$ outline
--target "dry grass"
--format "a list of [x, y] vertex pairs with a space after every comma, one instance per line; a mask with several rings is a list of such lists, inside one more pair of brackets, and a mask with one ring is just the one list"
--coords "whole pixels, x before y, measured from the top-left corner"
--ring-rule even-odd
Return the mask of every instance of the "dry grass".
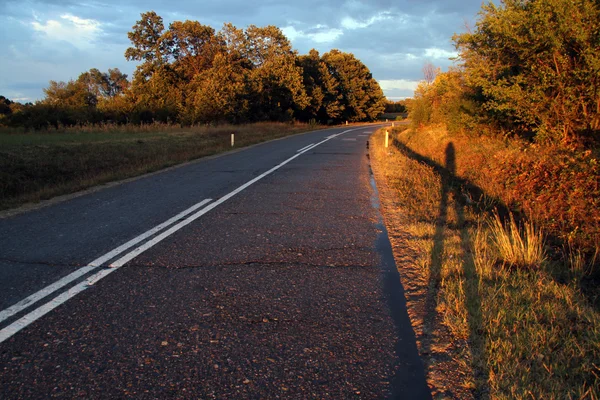
[[526, 221], [522, 229], [518, 227], [516, 222], [512, 213], [510, 213], [508, 222], [504, 223], [498, 214], [494, 213], [494, 217], [489, 219], [489, 227], [497, 251], [500, 256], [502, 261], [510, 266], [528, 268], [536, 268], [543, 265], [546, 258], [544, 248], [544, 241], [542, 233], [534, 227], [532, 222]]
[[593, 259], [594, 254], [600, 254], [600, 153], [589, 151], [584, 152], [555, 146], [532, 145], [515, 140], [507, 140], [483, 136], [451, 135], [442, 127], [404, 132], [401, 139], [408, 147], [417, 149], [420, 154], [444, 166], [445, 151], [449, 143], [453, 143], [456, 150], [456, 174], [481, 188], [486, 198], [473, 198], [469, 200], [480, 203], [487, 202], [483, 207], [492, 210], [500, 202], [524, 215], [546, 234], [548, 246], [560, 247], [565, 246], [567, 263], [569, 251], [580, 252], [586, 259], [586, 263]]
[[70, 193], [103, 183], [143, 174], [202, 157], [230, 150], [230, 134], [235, 133], [236, 148], [318, 128], [307, 124], [259, 123], [239, 126], [228, 125], [185, 127], [177, 125], [154, 124], [146, 125], [111, 125], [75, 127], [40, 133], [25, 133], [12, 131], [0, 131], [0, 209], [11, 208], [27, 202], [35, 202], [63, 194]]
[[[418, 309], [411, 316], [428, 372], [428, 381], [436, 393], [443, 397], [509, 399], [597, 399], [600, 393], [600, 315], [581, 292], [577, 280], [557, 281], [550, 272], [555, 262], [544, 255], [543, 236], [530, 222], [520, 226], [511, 217], [505, 222], [487, 211], [497, 204], [497, 193], [474, 197], [464, 188], [465, 177], [491, 177], [480, 170], [470, 170], [459, 155], [449, 158], [448, 145], [450, 141], [444, 132], [431, 132], [421, 137], [409, 131], [398, 134], [398, 139], [410, 152], [382, 148], [382, 133], [376, 134], [372, 141], [372, 159], [382, 178], [393, 189], [395, 206], [404, 217], [402, 229], [410, 233], [410, 238], [398, 252], [411, 248], [416, 254], [415, 265], [419, 266], [427, 282], [425, 296], [406, 297], [410, 307]], [[590, 260], [572, 251], [572, 268], [589, 269]], [[494, 149], [495, 143], [476, 143], [478, 157], [495, 157], [483, 149]], [[427, 165], [415, 160], [416, 152], [429, 156], [431, 163]], [[398, 256], [397, 263], [402, 277], [407, 264]], [[488, 186], [499, 188], [504, 182], [487, 182]], [[454, 142], [454, 148], [467, 152], [465, 140], [459, 148]], [[420, 308], [415, 306], [419, 301], [424, 305]], [[443, 354], [434, 349], [446, 349]]]

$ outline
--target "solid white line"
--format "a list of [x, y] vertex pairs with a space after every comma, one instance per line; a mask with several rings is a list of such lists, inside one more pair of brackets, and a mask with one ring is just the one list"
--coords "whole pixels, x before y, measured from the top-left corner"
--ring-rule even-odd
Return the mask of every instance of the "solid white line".
[[346, 138], [342, 139], [342, 141], [357, 141], [357, 139], [355, 138]]
[[63, 287], [82, 276], [97, 268], [97, 266], [88, 265], [79, 269], [48, 286], [31, 295], [24, 299], [0, 312], [0, 322], [1, 322], [28, 307], [32, 304], [38, 301], [57, 290]]
[[301, 152], [305, 150], [314, 145], [314, 143], [311, 143], [311, 144], [302, 148], [297, 151], [297, 152]]
[[[68, 300], [85, 290], [124, 265], [129, 261], [203, 215], [260, 180], [269, 175], [303, 154], [310, 149], [305, 149], [262, 174], [253, 179], [189, 217], [170, 228], [166, 231], [112, 263], [108, 269], [104, 269], [89, 277], [84, 281], [79, 283], [68, 290], [9, 325], [0, 331], [0, 343], [11, 337], [21, 330]], [[312, 148], [318, 146], [336, 137], [361, 128], [354, 128], [325, 138], [324, 140], [316, 144]], [[177, 215], [164, 223], [165, 224], [169, 221], [175, 221], [181, 218], [181, 214]]]
[[[6, 340], [41, 317], [48, 313], [71, 298], [83, 291], [89, 286], [87, 281], [83, 281], [53, 299], [49, 302], [44, 304], [21, 318], [0, 331], [0, 343]], [[106, 269], [100, 272], [107, 272], [104, 277], [116, 269]]]
[[32, 304], [40, 300], [100, 266], [104, 263], [112, 259], [128, 249], [172, 224], [213, 200], [211, 199], [206, 199], [185, 210], [173, 217], [107, 253], [89, 263], [85, 266], [75, 271], [11, 306], [5, 309], [0, 312], [0, 322], [1, 322], [30, 306]]
[[313, 149], [319, 145], [320, 143], [316, 144], [315, 144], [308, 147], [302, 150], [301, 152], [304, 153], [308, 151]]

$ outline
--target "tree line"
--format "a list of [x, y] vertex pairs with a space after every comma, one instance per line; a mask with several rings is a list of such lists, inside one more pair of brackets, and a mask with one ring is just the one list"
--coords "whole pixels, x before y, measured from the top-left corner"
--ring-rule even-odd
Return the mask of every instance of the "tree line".
[[313, 121], [323, 123], [334, 123], [342, 121], [372, 121], [384, 112], [386, 103], [382, 90], [366, 66], [352, 54], [333, 49], [322, 55], [315, 50], [300, 56], [279, 28], [273, 26], [259, 27], [252, 25], [243, 30], [227, 23], [219, 31], [195, 21], [175, 21], [165, 28], [162, 17], [151, 11], [142, 14], [128, 35], [131, 45], [125, 52], [126, 60], [139, 62], [131, 80], [117, 68], [104, 72], [92, 69], [67, 82], [51, 82], [44, 92], [46, 98], [33, 104], [15, 106], [7, 99], [0, 101], [0, 124], [37, 129], [88, 123], [149, 123], [155, 121], [188, 125], [225, 122], [240, 123], [263, 121]]
[[450, 130], [486, 131], [519, 136], [542, 143], [581, 143], [585, 145], [596, 145], [600, 136], [600, 9], [598, 1], [582, 0], [504, 0], [499, 6], [491, 3], [483, 5], [478, 21], [473, 30], [457, 35], [453, 39], [459, 53], [459, 65], [420, 84], [410, 105], [411, 118], [416, 125], [426, 123], [445, 123]]

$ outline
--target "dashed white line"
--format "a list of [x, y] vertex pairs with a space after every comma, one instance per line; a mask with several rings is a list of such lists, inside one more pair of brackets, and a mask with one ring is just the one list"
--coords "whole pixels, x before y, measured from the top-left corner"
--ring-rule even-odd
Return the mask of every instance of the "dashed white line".
[[[115, 271], [137, 256], [216, 207], [260, 180], [274, 172], [311, 149], [341, 135], [362, 128], [354, 128], [327, 137], [320, 142], [300, 150], [293, 156], [253, 179], [192, 215], [181, 221], [164, 232], [112, 263], [108, 269], [104, 269], [89, 277], [53, 299], [25, 315], [0, 331], [0, 344], [30, 324]], [[211, 201], [207, 199], [197, 204], [117, 248], [94, 261], [89, 265], [78, 270], [3, 311], [3, 313], [23, 302], [21, 309], [13, 312], [5, 318], [15, 314], [33, 303], [89, 272], [103, 263], [115, 257], [131, 247], [149, 237], [196, 210]], [[25, 301], [33, 297], [39, 294], [38, 300]], [[55, 285], [55, 288], [43, 294], [48, 289]], [[66, 281], [59, 285], [62, 280]], [[68, 278], [73, 275], [77, 277]]]

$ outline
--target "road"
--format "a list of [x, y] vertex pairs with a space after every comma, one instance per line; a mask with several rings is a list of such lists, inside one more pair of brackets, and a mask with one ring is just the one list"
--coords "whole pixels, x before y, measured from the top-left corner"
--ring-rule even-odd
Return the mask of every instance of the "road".
[[371, 177], [366, 143], [374, 125], [317, 131], [278, 140], [134, 180], [0, 221], [0, 398], [335, 398], [431, 398], [404, 303], [402, 288], [379, 211], [376, 188]]

